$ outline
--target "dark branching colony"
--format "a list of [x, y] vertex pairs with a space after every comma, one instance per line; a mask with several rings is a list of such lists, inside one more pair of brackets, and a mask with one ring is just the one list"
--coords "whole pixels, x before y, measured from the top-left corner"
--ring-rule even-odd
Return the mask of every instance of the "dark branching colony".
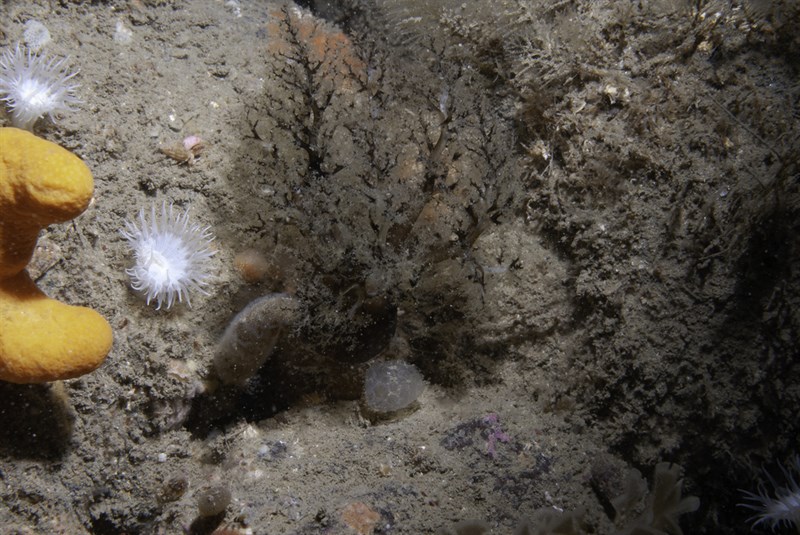
[[[438, 61], [429, 53], [419, 59], [428, 65], [429, 75], [422, 78], [409, 72], [407, 62], [367, 44], [359, 50], [342, 31], [299, 9], [283, 7], [273, 11], [267, 30], [269, 37], [265, 92], [248, 113], [260, 173], [241, 182], [242, 204], [255, 222], [249, 234], [258, 236], [253, 245], [271, 253], [276, 290], [290, 290], [302, 304], [303, 314], [294, 329], [295, 342], [281, 345], [294, 356], [274, 362], [294, 362], [282, 373], [303, 373], [317, 388], [331, 368], [364, 362], [391, 346], [399, 358], [424, 361], [427, 373], [435, 373], [436, 363], [460, 359], [456, 348], [467, 341], [471, 319], [480, 313], [482, 267], [472, 259], [471, 249], [478, 237], [513, 210], [521, 176], [513, 155], [515, 140], [511, 125], [500, 116], [498, 98], [493, 95], [489, 81], [471, 69]], [[458, 380], [441, 371], [439, 377]]]

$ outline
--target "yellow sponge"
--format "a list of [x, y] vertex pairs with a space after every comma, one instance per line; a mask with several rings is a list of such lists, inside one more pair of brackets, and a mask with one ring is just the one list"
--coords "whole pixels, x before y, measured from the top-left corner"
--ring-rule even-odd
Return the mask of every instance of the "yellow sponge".
[[19, 383], [36, 383], [76, 377], [92, 371], [100, 365], [110, 350], [112, 343], [112, 331], [108, 323], [100, 314], [88, 308], [68, 305], [48, 297], [38, 289], [24, 270], [16, 276], [0, 280], [0, 375], [0, 380]]
[[0, 380], [21, 383], [43, 382], [75, 377], [91, 371], [100, 365], [110, 350], [112, 342], [111, 328], [101, 316], [91, 309], [63, 304], [44, 295], [24, 270], [33, 253], [39, 232], [49, 224], [67, 221], [83, 212], [91, 200], [93, 192], [93, 179], [88, 167], [75, 155], [57, 145], [15, 128], [0, 128]]
[[13, 128], [0, 128], [0, 277], [13, 275], [24, 269], [31, 257], [40, 230], [50, 224], [67, 221], [77, 216], [85, 210], [93, 196], [93, 179], [88, 167], [75, 155], [53, 143], [37, 137], [26, 131]]

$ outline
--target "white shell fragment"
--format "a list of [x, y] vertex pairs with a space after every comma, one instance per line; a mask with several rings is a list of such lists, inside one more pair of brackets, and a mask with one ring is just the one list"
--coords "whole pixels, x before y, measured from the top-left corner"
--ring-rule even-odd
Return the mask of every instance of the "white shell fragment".
[[23, 36], [23, 40], [28, 49], [35, 53], [40, 52], [51, 40], [51, 36], [49, 31], [45, 25], [37, 20], [31, 19], [26, 22], [24, 26]]

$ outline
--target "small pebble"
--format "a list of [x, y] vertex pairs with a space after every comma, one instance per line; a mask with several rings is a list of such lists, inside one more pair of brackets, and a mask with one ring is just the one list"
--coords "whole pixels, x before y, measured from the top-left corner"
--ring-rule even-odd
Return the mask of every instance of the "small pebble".
[[234, 258], [234, 265], [237, 270], [245, 281], [249, 283], [253, 283], [258, 282], [264, 279], [268, 272], [270, 267], [269, 262], [263, 254], [253, 249], [247, 249], [237, 254]]
[[165, 483], [161, 490], [160, 496], [159, 497], [162, 502], [174, 502], [181, 498], [188, 488], [189, 483], [185, 476], [178, 476], [171, 479]]

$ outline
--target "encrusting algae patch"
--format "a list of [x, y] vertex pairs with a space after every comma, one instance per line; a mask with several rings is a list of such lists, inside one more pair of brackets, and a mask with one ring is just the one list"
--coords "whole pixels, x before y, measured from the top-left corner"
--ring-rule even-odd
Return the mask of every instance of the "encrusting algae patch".
[[48, 225], [67, 221], [78, 216], [86, 209], [93, 195], [93, 180], [90, 170], [77, 156], [57, 145], [16, 128], [0, 128], [0, 380], [18, 383], [37, 383], [77, 377], [93, 370], [101, 364], [110, 350], [113, 337], [110, 325], [100, 314], [88, 308], [68, 305], [48, 297], [36, 287], [25, 269], [34, 251], [39, 232]]

